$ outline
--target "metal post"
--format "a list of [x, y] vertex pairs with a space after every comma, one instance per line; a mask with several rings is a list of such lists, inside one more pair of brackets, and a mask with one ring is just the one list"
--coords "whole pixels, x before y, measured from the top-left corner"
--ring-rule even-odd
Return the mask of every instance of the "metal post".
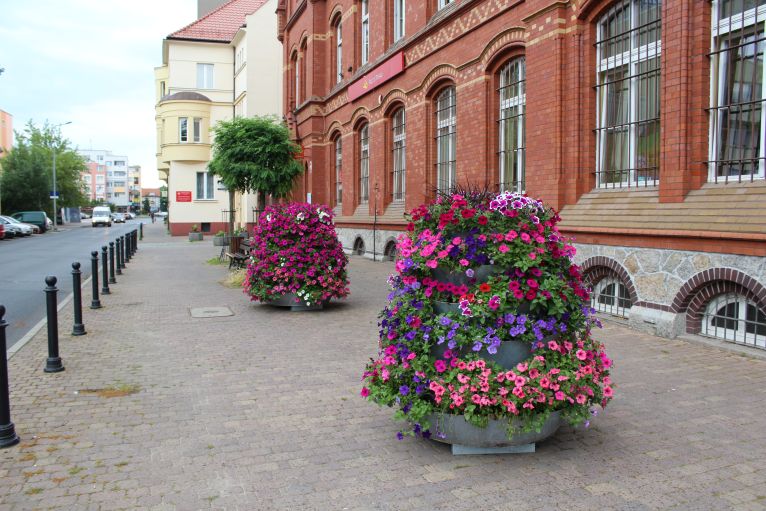
[[56, 212], [57, 206], [57, 201], [56, 194], [57, 196], [56, 175], [56, 149], [57, 148], [53, 147], [53, 163], [52, 167], [53, 183], [53, 232], [57, 231], [57, 216]]
[[133, 234], [133, 245], [134, 253], [136, 253], [138, 249], [138, 241], [139, 237], [138, 234], [138, 230], [134, 230], [132, 234]]
[[107, 245], [102, 246], [102, 255], [101, 253], [102, 261], [102, 287], [101, 292], [104, 296], [110, 294], [109, 284], [108, 279], [109, 279], [108, 270], [108, 262]]
[[142, 240], [143, 240], [143, 222], [139, 223], [139, 232], [140, 234], [139, 239]]
[[122, 242], [123, 236], [118, 236], [116, 239], [116, 275], [122, 275]]
[[92, 301], [90, 307], [92, 309], [98, 309], [102, 307], [100, 302], [99, 295], [99, 278], [98, 255], [98, 251], [91, 251], [91, 267], [92, 289]]
[[47, 286], [44, 290], [46, 294], [47, 322], [48, 344], [48, 356], [44, 372], [49, 373], [53, 373], [63, 371], [64, 369], [59, 353], [58, 325], [57, 310], [57, 293], [58, 289], [55, 286], [58, 279], [54, 276], [48, 276], [44, 279]]
[[127, 233], [125, 236], [126, 247], [125, 245], [125, 261], [126, 263], [130, 261], [130, 248], [131, 242], [130, 237]]
[[2, 356], [0, 356], [0, 448], [6, 448], [18, 444], [20, 440], [16, 434], [14, 425], [11, 420], [7, 361], [6, 350], [6, 335], [5, 331], [8, 324], [4, 319], [6, 310], [4, 306], [0, 304], [0, 347], [2, 350]]
[[72, 333], [73, 336], [80, 336], [86, 334], [82, 318], [82, 308], [81, 285], [81, 273], [80, 268], [81, 266], [79, 262], [72, 263], [73, 289], [74, 317], [74, 323]]
[[116, 284], [115, 271], [115, 242], [109, 242], [109, 284]]

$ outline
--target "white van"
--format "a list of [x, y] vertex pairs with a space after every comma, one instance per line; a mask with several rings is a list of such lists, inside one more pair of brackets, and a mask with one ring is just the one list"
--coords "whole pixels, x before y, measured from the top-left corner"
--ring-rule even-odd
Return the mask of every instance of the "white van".
[[91, 220], [92, 222], [92, 226], [95, 227], [100, 224], [105, 225], [111, 228], [112, 222], [111, 211], [109, 207], [101, 206], [93, 208]]

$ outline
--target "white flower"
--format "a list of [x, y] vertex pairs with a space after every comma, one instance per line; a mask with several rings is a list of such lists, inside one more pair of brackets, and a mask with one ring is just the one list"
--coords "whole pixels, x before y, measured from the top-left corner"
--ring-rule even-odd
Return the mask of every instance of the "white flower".
[[300, 212], [296, 217], [298, 221], [301, 221], [305, 219], [305, 214], [302, 212]]

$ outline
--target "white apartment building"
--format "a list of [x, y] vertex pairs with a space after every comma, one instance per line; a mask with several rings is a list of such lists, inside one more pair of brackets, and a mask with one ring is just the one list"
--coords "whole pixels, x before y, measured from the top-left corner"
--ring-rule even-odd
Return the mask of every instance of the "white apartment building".
[[[119, 211], [125, 211], [130, 203], [129, 174], [129, 161], [127, 156], [123, 155], [117, 155], [108, 150], [90, 149], [78, 149], [78, 153], [84, 157], [88, 161], [106, 169], [104, 188], [99, 188], [100, 183], [93, 183], [89, 186], [97, 186], [96, 195], [99, 197], [104, 196], [106, 201]], [[86, 187], [90, 184], [85, 180]]]

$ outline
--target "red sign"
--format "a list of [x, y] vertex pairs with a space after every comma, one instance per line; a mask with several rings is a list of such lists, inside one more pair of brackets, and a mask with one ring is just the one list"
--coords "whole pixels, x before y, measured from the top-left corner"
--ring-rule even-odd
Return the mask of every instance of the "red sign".
[[176, 191], [176, 202], [191, 202], [192, 200], [192, 192], [190, 191]]
[[403, 52], [399, 52], [352, 84], [348, 88], [348, 97], [351, 102], [401, 73], [404, 69], [404, 56]]

